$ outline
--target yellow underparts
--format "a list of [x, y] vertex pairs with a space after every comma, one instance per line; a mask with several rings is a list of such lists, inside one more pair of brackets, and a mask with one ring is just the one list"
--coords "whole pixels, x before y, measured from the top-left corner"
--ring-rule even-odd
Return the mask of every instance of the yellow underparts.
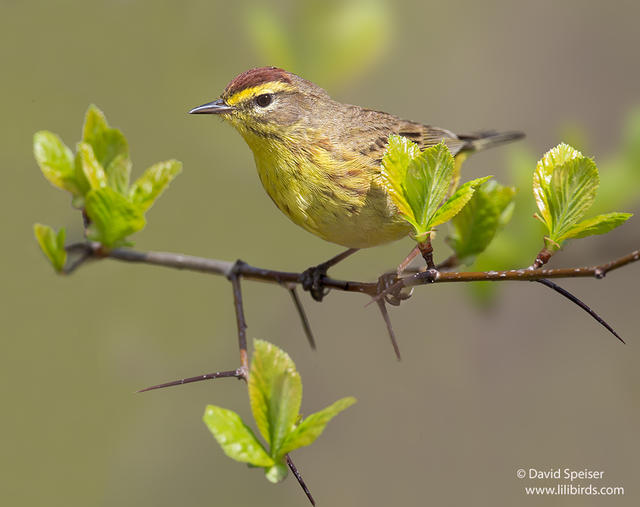
[[400, 239], [410, 233], [410, 227], [398, 214], [387, 194], [378, 183], [379, 171], [368, 158], [358, 154], [338, 152], [328, 143], [315, 143], [309, 138], [312, 133], [290, 132], [277, 131], [277, 138], [247, 129], [243, 123], [233, 123], [253, 151], [259, 176], [265, 189], [278, 208], [294, 222], [308, 231], [328, 241], [352, 248], [365, 248]]

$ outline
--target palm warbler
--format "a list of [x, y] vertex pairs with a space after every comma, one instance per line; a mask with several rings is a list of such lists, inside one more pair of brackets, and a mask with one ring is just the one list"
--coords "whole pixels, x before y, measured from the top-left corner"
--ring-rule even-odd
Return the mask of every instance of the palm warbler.
[[192, 109], [190, 113], [219, 115], [233, 125], [252, 150], [261, 182], [274, 203], [295, 223], [325, 240], [354, 249], [370, 247], [402, 238], [410, 232], [410, 225], [401, 217], [381, 181], [381, 162], [390, 135], [394, 134], [406, 137], [423, 149], [444, 141], [459, 163], [467, 153], [521, 138], [523, 134], [516, 132], [457, 135], [447, 130], [404, 120], [390, 114], [336, 102], [320, 87], [298, 76], [276, 67], [263, 67], [249, 70], [239, 75], [228, 84], [219, 99]]

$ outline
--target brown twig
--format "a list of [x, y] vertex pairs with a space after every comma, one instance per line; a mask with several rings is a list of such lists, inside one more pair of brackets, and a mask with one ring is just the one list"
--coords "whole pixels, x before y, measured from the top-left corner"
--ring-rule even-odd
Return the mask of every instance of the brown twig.
[[316, 350], [316, 344], [306, 313], [297, 293], [296, 287], [293, 286], [288, 287], [288, 291], [293, 301], [299, 316], [306, 336], [310, 346], [314, 350]]
[[[240, 281], [243, 278], [282, 285], [287, 284], [301, 316], [303, 324], [311, 341], [310, 329], [294, 289], [295, 284], [302, 283], [303, 273], [271, 270], [255, 267], [240, 261], [236, 263], [166, 252], [145, 252], [121, 248], [109, 250], [96, 242], [68, 245], [67, 251], [81, 251], [80, 257], [63, 272], [70, 273], [91, 259], [110, 258], [126, 262], [141, 263], [218, 275], [227, 277], [232, 284], [237, 325], [241, 364], [239, 369], [202, 375], [149, 387], [140, 392], [210, 379], [228, 377], [240, 378], [246, 381], [248, 374], [248, 362], [245, 320]], [[339, 280], [323, 277], [322, 281], [323, 287], [349, 292], [356, 292], [369, 295], [377, 302], [388, 329], [396, 355], [400, 358], [399, 351], [384, 300], [387, 295], [399, 295], [402, 288], [433, 283], [487, 281], [538, 281], [561, 293], [579, 305], [617, 336], [613, 330], [583, 303], [545, 279], [587, 277], [603, 278], [608, 272], [640, 260], [640, 249], [602, 265], [587, 267], [552, 269], [524, 269], [501, 271], [473, 272], [448, 272], [431, 269], [402, 278], [388, 287], [379, 282], [366, 282]], [[316, 503], [291, 459], [287, 454], [286, 462], [311, 503]], [[333, 258], [340, 260], [354, 252], [349, 250]]]
[[540, 279], [535, 281], [552, 289], [565, 297], [588, 313], [591, 316], [599, 323], [609, 331], [619, 340], [623, 343], [626, 343], [610, 325], [593, 310], [581, 300], [565, 289], [547, 279]]
[[395, 335], [386, 306], [385, 299], [379, 299], [375, 302], [377, 302], [380, 312], [385, 322], [394, 351], [397, 358], [400, 362], [401, 358], [399, 347]]
[[228, 378], [233, 377], [243, 379], [246, 373], [240, 368], [235, 370], [223, 371], [205, 374], [164, 383], [148, 387], [137, 391], [139, 393], [164, 388], [196, 382], [221, 378]]
[[233, 292], [234, 305], [236, 317], [238, 333], [238, 342], [240, 354], [240, 360], [241, 368], [244, 372], [245, 377], [248, 375], [249, 367], [247, 347], [246, 332], [247, 327], [244, 312], [239, 271], [245, 263], [239, 260], [234, 265], [230, 274], [226, 277], [231, 281]]
[[294, 464], [289, 455], [287, 453], [286, 457], [286, 461], [288, 466], [296, 478], [306, 495], [312, 505], [314, 506], [316, 505], [315, 501], [301, 475]]

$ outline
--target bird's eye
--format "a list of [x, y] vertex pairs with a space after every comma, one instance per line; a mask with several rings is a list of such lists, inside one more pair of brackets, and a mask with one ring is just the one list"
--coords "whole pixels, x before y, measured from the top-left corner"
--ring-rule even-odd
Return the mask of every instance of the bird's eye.
[[261, 107], [267, 107], [272, 102], [273, 98], [272, 94], [262, 94], [258, 96], [255, 98], [257, 105]]

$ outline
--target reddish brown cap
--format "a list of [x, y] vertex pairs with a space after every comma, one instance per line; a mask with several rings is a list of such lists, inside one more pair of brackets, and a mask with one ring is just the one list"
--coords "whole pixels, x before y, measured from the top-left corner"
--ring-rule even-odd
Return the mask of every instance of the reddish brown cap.
[[264, 83], [277, 81], [279, 82], [292, 83], [291, 74], [283, 69], [275, 67], [260, 67], [248, 70], [240, 74], [229, 83], [222, 94], [223, 97], [229, 97], [247, 88], [253, 87]]

